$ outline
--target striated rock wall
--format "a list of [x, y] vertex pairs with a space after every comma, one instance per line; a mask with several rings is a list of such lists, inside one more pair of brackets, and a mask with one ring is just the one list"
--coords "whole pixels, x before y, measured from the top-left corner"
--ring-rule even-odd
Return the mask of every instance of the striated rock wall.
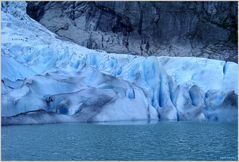
[[92, 49], [104, 50], [108, 52], [137, 54], [146, 56], [150, 55], [165, 56], [192, 56], [210, 58], [237, 62], [237, 2], [81, 2], [28, 2], [27, 13], [33, 18], [38, 21], [52, 31], [56, 33], [62, 38], [71, 40], [79, 44]]

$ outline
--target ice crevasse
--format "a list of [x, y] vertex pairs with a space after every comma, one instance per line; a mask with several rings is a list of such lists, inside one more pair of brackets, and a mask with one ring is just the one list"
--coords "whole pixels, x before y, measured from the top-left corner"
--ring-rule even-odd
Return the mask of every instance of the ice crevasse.
[[92, 50], [78, 45], [72, 42], [63, 40], [27, 15], [25, 2], [2, 2], [2, 84], [2, 124], [18, 124], [41, 123], [64, 122], [84, 122], [107, 121], [136, 120], [206, 120], [233, 121], [237, 120], [238, 90], [237, 82], [238, 74], [238, 65], [235, 63], [203, 58], [187, 57], [158, 57], [154, 56], [146, 57], [132, 55], [107, 53], [103, 51]]

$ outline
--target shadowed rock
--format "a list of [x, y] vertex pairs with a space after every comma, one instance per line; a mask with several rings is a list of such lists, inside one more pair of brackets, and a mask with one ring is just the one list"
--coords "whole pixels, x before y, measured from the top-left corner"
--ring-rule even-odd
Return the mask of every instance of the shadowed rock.
[[28, 2], [27, 13], [34, 19], [38, 21], [52, 31], [58, 34], [63, 39], [67, 39], [89, 48], [105, 50], [105, 51], [119, 53], [131, 53], [141, 55], [150, 55], [185, 56], [191, 56], [211, 58], [237, 62], [237, 2], [81, 2]]

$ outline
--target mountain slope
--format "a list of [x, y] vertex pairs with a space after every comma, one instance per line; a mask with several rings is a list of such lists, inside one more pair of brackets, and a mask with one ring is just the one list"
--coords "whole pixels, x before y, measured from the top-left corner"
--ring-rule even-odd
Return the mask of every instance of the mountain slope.
[[50, 30], [65, 39], [68, 39], [88, 48], [94, 49], [98, 49], [110, 52], [142, 55], [147, 56], [155, 55], [156, 56], [192, 56], [210, 58], [237, 62], [237, 2], [138, 2], [76, 2], [28, 2], [27, 13], [34, 19], [38, 21]]

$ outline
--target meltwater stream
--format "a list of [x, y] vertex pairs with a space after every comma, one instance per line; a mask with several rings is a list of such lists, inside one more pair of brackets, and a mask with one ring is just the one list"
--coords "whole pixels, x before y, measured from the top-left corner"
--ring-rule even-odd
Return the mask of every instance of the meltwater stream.
[[138, 123], [115, 123], [93, 124], [72, 123], [64, 124], [31, 125], [13, 126], [2, 127], [2, 160], [237, 160], [237, 124], [229, 123], [203, 122], [161, 122], [152, 124]]

